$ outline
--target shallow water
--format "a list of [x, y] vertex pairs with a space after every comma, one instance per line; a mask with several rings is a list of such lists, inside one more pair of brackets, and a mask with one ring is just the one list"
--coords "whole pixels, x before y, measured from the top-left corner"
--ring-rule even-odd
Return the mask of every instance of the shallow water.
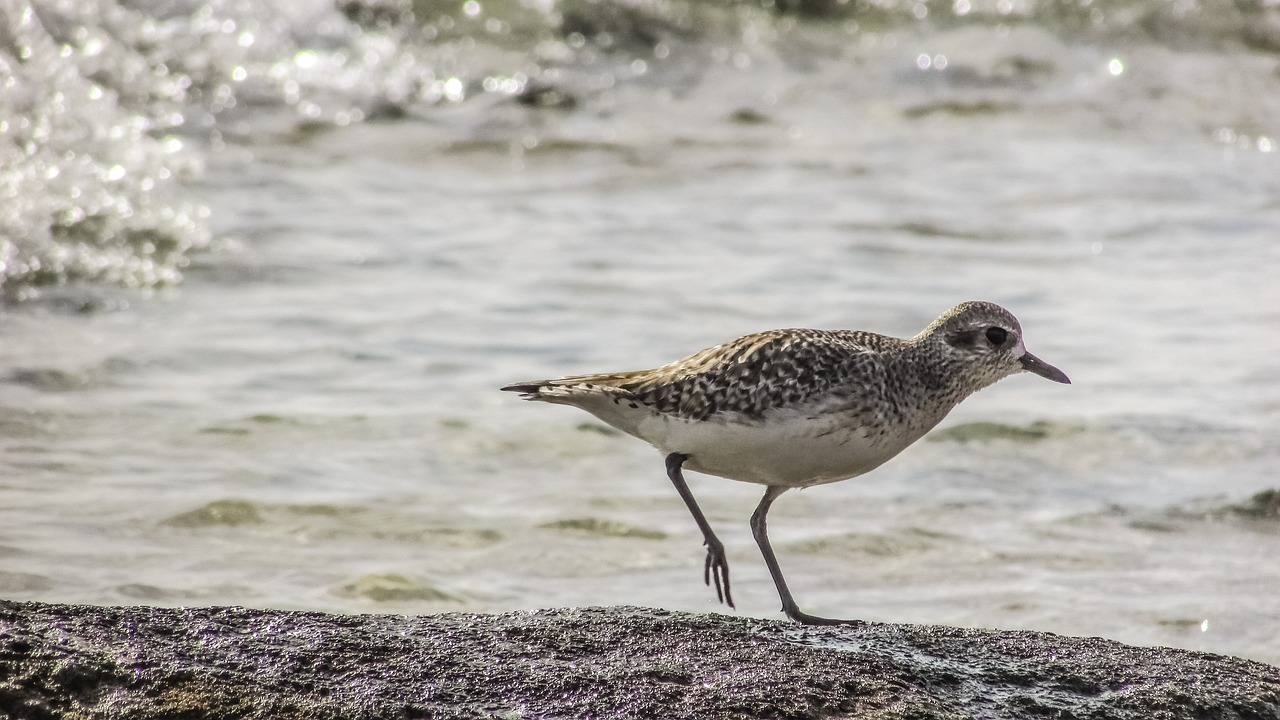
[[[1030, 350], [1072, 376], [1071, 387], [1019, 375], [968, 400], [930, 437], [866, 478], [785, 495], [771, 513], [771, 531], [796, 598], [810, 612], [870, 619], [1036, 629], [1203, 649], [1280, 662], [1280, 520], [1271, 497], [1280, 463], [1280, 152], [1280, 84], [1276, 55], [1197, 25], [1137, 36], [1122, 24], [1083, 34], [1034, 14], [1020, 22], [813, 21], [741, 8], [706, 33], [667, 31], [664, 47], [610, 48], [565, 36], [563, 59], [538, 25], [526, 45], [444, 44], [341, 30], [346, 19], [322, 6], [238, 22], [259, 22], [253, 57], [229, 57], [227, 72], [299, 84], [298, 99], [244, 90], [232, 109], [186, 97], [187, 124], [138, 134], [137, 173], [154, 172], [176, 243], [151, 275], [70, 270], [53, 284], [12, 272], [0, 335], [0, 595], [20, 599], [104, 603], [216, 604], [413, 613], [627, 603], [700, 611], [719, 609], [701, 581], [701, 539], [651, 449], [567, 408], [524, 404], [496, 387], [532, 377], [651, 366], [749, 331], [786, 326], [851, 327], [910, 336], [955, 302], [980, 297], [1005, 304], [1021, 318]], [[759, 488], [691, 474], [691, 487], [728, 547], [739, 613], [776, 617], [777, 598], [745, 525]], [[421, 93], [403, 114], [338, 119], [408, 75]], [[58, 186], [19, 185], [6, 233], [66, 200]], [[500, 85], [535, 67], [574, 102], [521, 104]], [[317, 77], [308, 47], [364, 48], [363, 64]], [[224, 5], [189, 19], [221, 51]], [[4, 166], [18, 175], [65, 156], [45, 146]], [[146, 243], [125, 231], [117, 266], [129, 267]], [[182, 136], [181, 162], [146, 153]], [[133, 107], [120, 97], [120, 123], [147, 114], [158, 101]], [[47, 228], [38, 256], [68, 256]], [[516, 27], [529, 7], [500, 17]]]

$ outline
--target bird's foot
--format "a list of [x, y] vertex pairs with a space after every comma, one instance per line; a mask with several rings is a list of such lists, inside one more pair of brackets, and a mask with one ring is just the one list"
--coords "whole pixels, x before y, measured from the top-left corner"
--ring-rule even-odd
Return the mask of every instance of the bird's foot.
[[783, 612], [792, 620], [805, 625], [824, 626], [850, 626], [863, 625], [865, 621], [854, 619], [839, 619], [822, 617], [809, 614], [802, 611], [797, 607], [793, 605], [789, 607], [784, 605]]
[[704, 583], [709, 586], [714, 584], [718, 600], [731, 608], [735, 608], [730, 589], [729, 568], [723, 544], [713, 536], [706, 538], [707, 554], [704, 570]]

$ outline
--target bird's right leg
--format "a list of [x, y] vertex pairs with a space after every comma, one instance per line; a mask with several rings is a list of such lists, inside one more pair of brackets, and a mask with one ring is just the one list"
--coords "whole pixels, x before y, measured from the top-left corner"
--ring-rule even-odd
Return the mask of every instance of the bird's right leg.
[[704, 543], [707, 548], [707, 556], [704, 568], [704, 581], [708, 586], [712, 586], [713, 578], [718, 599], [731, 608], [735, 607], [730, 590], [729, 569], [723, 544], [716, 536], [702, 512], [687, 485], [682, 473], [682, 464], [688, 459], [687, 455], [680, 453], [671, 453], [666, 458], [667, 474], [686, 505], [704, 536]]
[[789, 590], [768, 538], [767, 529], [767, 513], [774, 500], [789, 488], [785, 486], [769, 486], [753, 514], [751, 520], [752, 531], [773, 579], [783, 605], [783, 612], [791, 619], [805, 625], [860, 625], [863, 621], [828, 618], [808, 614], [800, 610]]

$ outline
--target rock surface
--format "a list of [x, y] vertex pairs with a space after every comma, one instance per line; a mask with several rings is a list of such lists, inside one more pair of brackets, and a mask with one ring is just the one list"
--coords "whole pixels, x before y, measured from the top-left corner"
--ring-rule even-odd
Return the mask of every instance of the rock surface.
[[0, 601], [0, 716], [18, 718], [482, 718], [910, 718], [914, 719], [1025, 718], [1277, 720], [1280, 716], [1280, 668], [1241, 659], [1165, 648], [1138, 648], [1102, 639], [928, 626], [874, 624], [814, 629], [786, 622], [625, 607], [569, 609], [495, 615], [357, 616], [234, 608], [97, 607]]

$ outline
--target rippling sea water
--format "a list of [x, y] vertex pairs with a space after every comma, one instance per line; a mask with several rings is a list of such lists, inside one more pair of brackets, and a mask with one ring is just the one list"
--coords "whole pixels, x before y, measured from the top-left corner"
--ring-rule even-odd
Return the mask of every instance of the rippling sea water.
[[[850, 327], [910, 336], [957, 301], [982, 298], [1005, 304], [1021, 318], [1030, 350], [1072, 376], [1071, 387], [1019, 375], [970, 399], [925, 440], [865, 478], [785, 495], [772, 511], [774, 541], [800, 604], [813, 613], [884, 620], [1035, 629], [1195, 648], [1280, 662], [1280, 152], [1280, 14], [1274, 6], [1202, 3], [968, 4], [465, 3], [443, 9], [408, 3], [0, 3], [0, 248], [6, 303], [0, 313], [0, 596], [93, 603], [216, 604], [411, 613], [625, 603], [714, 612], [714, 593], [701, 585], [702, 541], [653, 450], [570, 409], [525, 404], [495, 388], [528, 378], [653, 366], [749, 331], [784, 326]], [[746, 528], [759, 488], [690, 474], [692, 489], [728, 547], [741, 614], [777, 617], [776, 594]]]

